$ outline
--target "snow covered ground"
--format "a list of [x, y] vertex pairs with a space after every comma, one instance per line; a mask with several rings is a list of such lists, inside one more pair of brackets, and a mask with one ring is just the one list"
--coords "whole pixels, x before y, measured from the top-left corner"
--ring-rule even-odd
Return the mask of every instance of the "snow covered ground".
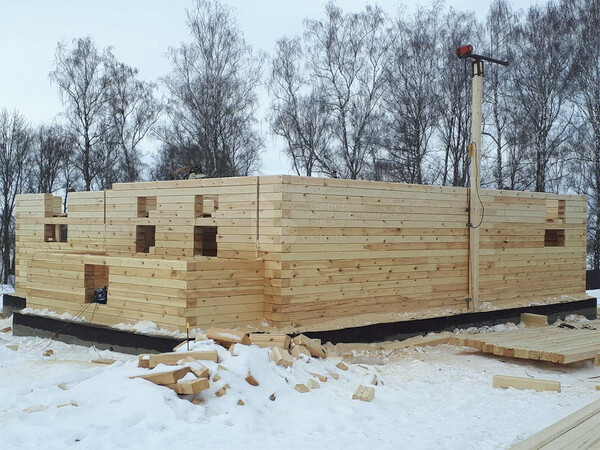
[[[128, 378], [148, 371], [137, 367], [137, 357], [33, 337], [16, 337], [9, 333], [0, 333], [0, 449], [41, 447], [45, 449], [84, 448], [216, 448], [307, 449], [317, 447], [331, 449], [375, 448], [380, 449], [487, 449], [506, 448], [600, 397], [594, 386], [600, 384], [600, 369], [587, 362], [563, 366], [484, 355], [474, 350], [444, 345], [432, 347], [357, 353], [347, 371], [335, 368], [336, 360], [316, 359], [297, 360], [291, 368], [282, 368], [269, 361], [268, 350], [255, 347], [236, 346], [237, 357], [209, 341], [194, 344], [199, 349], [219, 349], [219, 362], [226, 370], [217, 368], [217, 363], [205, 362], [213, 375], [217, 371], [222, 379], [211, 383], [211, 388], [196, 395], [199, 404], [180, 398], [171, 390], [140, 379]], [[562, 382], [562, 393], [494, 389], [492, 383], [494, 373], [555, 380]], [[374, 375], [379, 379], [374, 400], [369, 403], [352, 400], [352, 393], [359, 384], [369, 385]], [[303, 394], [292, 389], [296, 383], [307, 383], [311, 372], [329, 376], [318, 388]], [[117, 359], [116, 363], [108, 366], [89, 362], [99, 357]], [[259, 386], [251, 386], [243, 379], [250, 373], [260, 382]], [[220, 399], [214, 393], [227, 383], [232, 387]], [[10, 326], [10, 319], [2, 319], [0, 329]], [[42, 356], [49, 348], [54, 352], [49, 356]], [[337, 381], [328, 372], [339, 374]]]

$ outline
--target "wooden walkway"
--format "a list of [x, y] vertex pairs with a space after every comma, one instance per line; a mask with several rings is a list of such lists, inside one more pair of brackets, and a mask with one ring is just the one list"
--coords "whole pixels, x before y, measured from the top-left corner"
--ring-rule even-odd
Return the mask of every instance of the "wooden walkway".
[[545, 361], [561, 364], [566, 364], [574, 362], [592, 359], [600, 353], [600, 326], [595, 321], [592, 325], [598, 329], [568, 329], [551, 326], [536, 328], [529, 328], [500, 332], [494, 332], [479, 334], [463, 337], [454, 337], [449, 340], [451, 344], [475, 348], [484, 352], [502, 356]]
[[600, 448], [600, 399], [594, 402], [570, 415], [512, 447], [512, 450], [525, 450], [542, 449], [546, 450], [555, 449], [596, 449]]

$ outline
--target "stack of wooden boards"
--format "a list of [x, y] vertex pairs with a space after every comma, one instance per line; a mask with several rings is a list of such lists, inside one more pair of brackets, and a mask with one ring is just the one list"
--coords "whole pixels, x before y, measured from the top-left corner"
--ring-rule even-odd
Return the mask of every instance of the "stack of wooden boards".
[[487, 353], [502, 356], [534, 360], [549, 361], [554, 363], [563, 364], [593, 359], [600, 353], [600, 330], [596, 330], [593, 326], [578, 329], [573, 326], [565, 328], [554, 326], [541, 326], [536, 325], [532, 328], [525, 328], [507, 331], [483, 333], [464, 337], [455, 336], [450, 339], [451, 344], [475, 348]]
[[[158, 354], [139, 354], [138, 364], [140, 368], [150, 369], [149, 373], [135, 376], [130, 378], [140, 378], [171, 389], [181, 395], [193, 395], [210, 388], [210, 381], [217, 382], [222, 378], [217, 372], [211, 374], [208, 368], [202, 365], [202, 361], [219, 362], [218, 352], [214, 350], [202, 351], [181, 351], [190, 342], [186, 340], [176, 347], [173, 352]], [[236, 345], [253, 345], [270, 348], [270, 358], [277, 366], [288, 367], [293, 366], [295, 358], [319, 358], [332, 357], [338, 360], [335, 368], [344, 372], [349, 368], [336, 354], [332, 356], [332, 346], [322, 346], [319, 340], [300, 335], [291, 339], [288, 335], [276, 334], [253, 333], [249, 335], [243, 332], [228, 329], [212, 328], [204, 335], [197, 336], [196, 340], [211, 339], [229, 350], [232, 356], [237, 356]], [[326, 382], [328, 378], [339, 379], [339, 374], [331, 370], [326, 375], [315, 371], [305, 383], [295, 384], [294, 389], [299, 392], [304, 393], [320, 388], [319, 382]], [[369, 402], [375, 397], [375, 387], [358, 385], [351, 399]], [[261, 383], [249, 372], [244, 381], [253, 386], [257, 386]], [[225, 395], [230, 387], [226, 384], [214, 393], [218, 397]], [[177, 366], [174, 370], [151, 371], [160, 365]], [[373, 375], [372, 384], [377, 385], [377, 377]], [[219, 364], [218, 369], [228, 370]]]
[[[17, 295], [27, 298], [29, 307], [78, 314], [90, 300], [90, 293], [104, 285], [108, 286], [108, 304], [99, 306], [93, 320], [105, 324], [150, 320], [165, 328], [183, 330], [185, 326], [244, 326], [266, 318], [273, 327], [309, 327], [339, 322], [355, 318], [353, 325], [455, 314], [468, 311], [468, 264], [469, 240], [467, 192], [464, 188], [283, 176], [265, 176], [115, 184], [110, 191], [69, 193], [67, 214], [61, 213], [61, 198], [46, 194], [24, 194], [17, 199], [16, 252]], [[554, 303], [585, 298], [586, 197], [538, 193], [483, 190], [480, 195], [485, 210], [480, 229], [480, 301], [499, 309], [536, 303]]]
[[512, 447], [513, 450], [562, 449], [596, 449], [600, 448], [600, 399], [594, 402], [570, 415]]

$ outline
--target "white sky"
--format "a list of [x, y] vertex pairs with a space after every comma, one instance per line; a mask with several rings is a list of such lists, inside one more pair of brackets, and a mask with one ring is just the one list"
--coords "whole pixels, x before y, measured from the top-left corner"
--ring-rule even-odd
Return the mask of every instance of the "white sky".
[[[138, 68], [142, 79], [155, 81], [169, 72], [170, 64], [165, 55], [168, 48], [190, 40], [185, 21], [185, 9], [193, 6], [191, 0], [0, 0], [0, 107], [16, 109], [34, 125], [44, 122], [51, 122], [62, 109], [56, 86], [50, 84], [48, 74], [52, 66], [57, 42], [90, 35], [99, 49], [112, 46], [116, 57], [127, 64]], [[285, 35], [298, 35], [302, 33], [302, 19], [307, 18], [322, 18], [326, 0], [223, 0], [234, 7], [239, 25], [247, 41], [255, 48], [271, 53], [277, 39]], [[285, 157], [280, 156], [277, 142], [267, 135], [261, 173], [289, 173], [290, 167]], [[337, 4], [347, 11], [358, 11], [368, 4], [377, 3], [393, 17], [399, 8], [406, 10], [400, 2], [388, 0], [369, 2], [362, 0], [338, 0]], [[459, 10], [474, 10], [481, 19], [485, 18], [490, 1], [456, 0], [446, 3]], [[514, 7], [526, 7], [537, 2], [531, 0], [513, 0]], [[410, 11], [418, 2], [406, 2]], [[263, 122], [262, 129], [266, 131], [268, 127]]]

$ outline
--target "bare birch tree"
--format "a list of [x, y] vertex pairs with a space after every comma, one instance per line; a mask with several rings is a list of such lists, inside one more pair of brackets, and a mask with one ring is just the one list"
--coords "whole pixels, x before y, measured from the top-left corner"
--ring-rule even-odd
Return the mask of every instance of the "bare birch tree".
[[332, 3], [327, 3], [325, 20], [306, 20], [304, 37], [307, 47], [308, 63], [310, 78], [318, 81], [319, 88], [318, 92], [322, 93], [328, 113], [332, 120], [331, 161], [327, 161], [327, 167], [334, 170], [339, 177], [355, 179], [373, 177], [375, 164], [380, 155], [380, 146], [378, 132], [382, 117], [381, 100], [385, 92], [385, 74], [390, 60], [389, 55], [394, 35], [388, 28], [387, 18], [380, 8], [367, 6], [361, 13], [345, 13]]
[[[565, 144], [569, 138], [573, 115], [573, 106], [570, 99], [573, 89], [573, 60], [575, 56], [571, 31], [576, 27], [573, 16], [566, 6], [550, 1], [545, 7], [533, 6], [528, 9], [524, 21], [518, 29], [519, 57], [514, 63], [512, 84], [516, 109], [522, 114], [519, 126], [527, 130], [526, 141], [531, 177], [530, 187], [537, 191], [557, 191], [561, 182], [561, 169], [568, 150]], [[550, 176], [553, 171], [556, 175]]]
[[100, 53], [97, 51], [90, 37], [74, 39], [71, 44], [59, 43], [56, 51], [54, 68], [50, 73], [50, 78], [58, 87], [66, 111], [65, 115], [71, 132], [76, 138], [76, 150], [73, 162], [82, 175], [85, 190], [91, 190], [94, 182], [100, 174], [116, 162], [116, 153], [107, 148], [106, 139], [111, 131], [112, 124], [109, 119], [108, 108], [108, 94], [110, 87], [110, 78], [107, 72], [107, 61], [113, 58], [109, 48]]
[[3, 108], [0, 112], [0, 223], [2, 240], [1, 241], [0, 254], [2, 262], [1, 274], [3, 284], [8, 284], [9, 276], [14, 266], [13, 254], [14, 244], [14, 215], [16, 199], [16, 195], [23, 192], [26, 183], [25, 174], [30, 162], [30, 154], [32, 142], [32, 137], [30, 129], [25, 120], [18, 112], [10, 112]]
[[317, 84], [311, 81], [305, 69], [305, 61], [300, 38], [291, 39], [284, 38], [277, 41], [269, 85], [272, 101], [269, 119], [273, 132], [285, 140], [285, 152], [291, 160], [295, 172], [299, 175], [311, 176], [315, 172], [325, 173], [331, 176], [335, 169], [330, 166], [331, 157], [330, 150], [332, 126], [324, 96]]
[[116, 169], [118, 181], [127, 182], [139, 181], [144, 166], [139, 146], [160, 117], [162, 107], [154, 96], [155, 85], [137, 79], [138, 70], [113, 59], [108, 62], [107, 73], [110, 79], [108, 94], [109, 113], [112, 121], [111, 141], [120, 149], [118, 165]]
[[437, 3], [428, 8], [421, 8], [407, 21], [397, 19], [395, 31], [397, 37], [392, 53], [392, 61], [387, 74], [388, 94], [384, 98], [384, 102], [386, 114], [384, 138], [384, 145], [387, 151], [389, 163], [386, 173], [388, 179], [419, 184], [432, 181], [426, 174], [425, 159], [432, 149], [430, 142], [438, 120], [440, 112], [438, 108], [441, 49], [440, 8], [441, 4]]
[[245, 41], [229, 8], [215, 1], [196, 1], [193, 9], [187, 12], [188, 24], [194, 41], [169, 51], [174, 71], [162, 80], [170, 95], [168, 109], [169, 123], [156, 134], [165, 143], [161, 152], [169, 151], [172, 159], [168, 160], [162, 154], [157, 157], [167, 163], [171, 170], [183, 165], [198, 166], [209, 176], [232, 176], [247, 175], [257, 168], [262, 140], [255, 128], [258, 103], [255, 91], [261, 82], [262, 56], [256, 55]]

